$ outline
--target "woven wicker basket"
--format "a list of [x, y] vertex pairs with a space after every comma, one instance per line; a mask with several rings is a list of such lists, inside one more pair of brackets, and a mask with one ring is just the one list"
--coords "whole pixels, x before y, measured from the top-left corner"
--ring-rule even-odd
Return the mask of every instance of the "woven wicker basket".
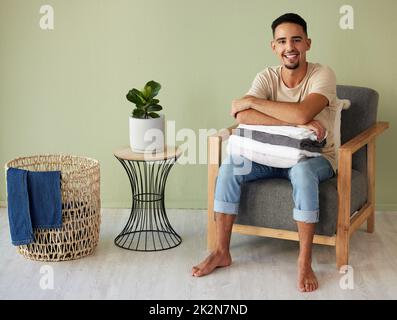
[[62, 217], [63, 227], [59, 229], [34, 229], [35, 241], [31, 244], [18, 246], [18, 252], [27, 258], [34, 260], [47, 261], [62, 261], [76, 259], [86, 256], [92, 253], [98, 243], [101, 218], [100, 217], [100, 167], [98, 161], [90, 158], [66, 155], [40, 155], [36, 156], [17, 158], [6, 163], [5, 168], [18, 168], [33, 171], [61, 171]]

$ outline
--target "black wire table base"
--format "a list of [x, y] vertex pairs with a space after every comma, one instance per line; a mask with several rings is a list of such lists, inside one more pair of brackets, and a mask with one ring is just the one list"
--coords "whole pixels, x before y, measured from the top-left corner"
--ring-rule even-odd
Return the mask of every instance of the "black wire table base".
[[170, 223], [167, 216], [164, 203], [164, 194], [167, 177], [176, 160], [175, 156], [169, 159], [148, 161], [140, 160], [128, 160], [122, 159], [116, 156], [126, 171], [130, 181], [132, 193], [132, 203], [131, 212], [127, 223], [124, 228], [114, 241], [115, 245], [121, 248], [137, 251], [160, 251], [176, 247], [182, 242], [182, 238], [175, 232]]

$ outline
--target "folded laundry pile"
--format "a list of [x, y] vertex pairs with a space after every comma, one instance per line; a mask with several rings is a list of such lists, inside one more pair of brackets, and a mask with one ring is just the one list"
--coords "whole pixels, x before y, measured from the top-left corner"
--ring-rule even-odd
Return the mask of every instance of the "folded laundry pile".
[[308, 129], [290, 126], [275, 126], [253, 125], [246, 125], [240, 124], [234, 131], [233, 135], [230, 136], [227, 150], [229, 154], [242, 156], [252, 161], [273, 167], [284, 168], [289, 168], [306, 158], [320, 156], [322, 148], [326, 145], [326, 137], [320, 142], [317, 141], [317, 137], [313, 131]]
[[61, 188], [61, 171], [36, 172], [13, 168], [7, 169], [7, 183], [8, 211], [11, 237], [13, 245], [25, 245], [34, 242], [34, 228], [62, 228], [62, 211]]

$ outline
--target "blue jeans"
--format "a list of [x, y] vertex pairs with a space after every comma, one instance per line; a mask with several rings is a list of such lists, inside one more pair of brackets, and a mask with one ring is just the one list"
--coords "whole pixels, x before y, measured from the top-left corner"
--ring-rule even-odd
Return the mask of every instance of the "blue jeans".
[[291, 168], [276, 168], [256, 163], [239, 156], [230, 155], [223, 160], [217, 179], [214, 204], [214, 211], [219, 213], [232, 214], [236, 215], [238, 213], [242, 183], [260, 179], [277, 178], [290, 179], [293, 189], [293, 198], [295, 206], [293, 210], [293, 218], [297, 221], [309, 223], [317, 223], [319, 220], [319, 194], [318, 189], [319, 183], [333, 177], [334, 173], [331, 165], [328, 160], [321, 156], [307, 159], [295, 165]]

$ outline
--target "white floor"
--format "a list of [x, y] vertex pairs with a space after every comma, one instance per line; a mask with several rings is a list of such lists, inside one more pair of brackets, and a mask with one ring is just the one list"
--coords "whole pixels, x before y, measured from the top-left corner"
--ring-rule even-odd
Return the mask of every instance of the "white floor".
[[[351, 256], [350, 263], [353, 268], [349, 282], [343, 280], [348, 278], [336, 270], [334, 247], [315, 245], [313, 256], [313, 265], [319, 279], [320, 287], [315, 293], [299, 293], [296, 289], [296, 260], [299, 246], [296, 242], [234, 234], [232, 240], [232, 249], [233, 263], [231, 267], [216, 270], [213, 274], [202, 278], [193, 278], [190, 273], [191, 267], [206, 256], [206, 212], [202, 210], [167, 210], [174, 229], [184, 238], [182, 244], [175, 248], [160, 252], [136, 252], [120, 249], [114, 245], [113, 240], [125, 224], [129, 210], [103, 209], [100, 242], [94, 254], [75, 261], [51, 263], [45, 263], [28, 260], [18, 254], [10, 242], [8, 227], [7, 209], [1, 208], [0, 216], [0, 299], [197, 299], [393, 299], [397, 299], [397, 213], [387, 212], [377, 213], [376, 231], [373, 235], [361, 230], [354, 234], [351, 241]], [[48, 268], [42, 266], [50, 266], [54, 273], [53, 289], [41, 289], [40, 282], [48, 278]], [[346, 288], [347, 283], [355, 285], [353, 289]], [[342, 289], [341, 282], [346, 289]]]

